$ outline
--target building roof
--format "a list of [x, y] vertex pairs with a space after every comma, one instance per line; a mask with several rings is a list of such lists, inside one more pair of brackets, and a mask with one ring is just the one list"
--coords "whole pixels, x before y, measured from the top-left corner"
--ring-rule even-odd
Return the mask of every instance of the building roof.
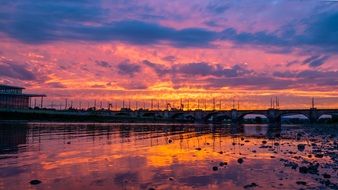
[[0, 93], [0, 95], [15, 96], [20, 96], [23, 97], [21, 96], [32, 97], [48, 97], [44, 94], [14, 94], [4, 93]]
[[21, 90], [26, 88], [21, 87], [6, 85], [0, 84], [0, 89], [21, 89]]
[[[18, 96], [35, 97], [46, 97], [46, 95], [44, 94], [25, 94], [20, 91], [20, 93], [14, 93], [0, 92], [0, 95], [5, 95]], [[22, 87], [12, 86], [8, 85], [0, 84], [0, 90], [21, 90], [26, 89]]]

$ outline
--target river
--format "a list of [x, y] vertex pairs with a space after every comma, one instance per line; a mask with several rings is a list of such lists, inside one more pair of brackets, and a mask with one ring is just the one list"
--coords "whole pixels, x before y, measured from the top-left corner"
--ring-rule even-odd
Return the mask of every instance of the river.
[[1, 122], [0, 127], [0, 189], [12, 190], [21, 189], [102, 189], [302, 189], [337, 189], [338, 181], [337, 173], [338, 169], [338, 125], [284, 125], [280, 126], [260, 125], [213, 125], [191, 124], [140, 124], [80, 123], [49, 123]]

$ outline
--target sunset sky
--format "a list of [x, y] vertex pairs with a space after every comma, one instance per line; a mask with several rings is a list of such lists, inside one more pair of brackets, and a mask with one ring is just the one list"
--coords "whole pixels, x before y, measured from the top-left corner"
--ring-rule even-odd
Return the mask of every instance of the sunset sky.
[[270, 104], [270, 97], [279, 96], [281, 108], [307, 108], [311, 106], [311, 98], [315, 97], [318, 108], [338, 108], [338, 2], [321, 0], [211, 0], [173, 0], [169, 1], [155, 0], [2, 0], [0, 7], [0, 83], [26, 87], [26, 92], [43, 93], [48, 95], [46, 104], [63, 102], [66, 98], [76, 104], [80, 101], [84, 102], [102, 101], [106, 104], [111, 101], [134, 100], [142, 101], [146, 100], [148, 105], [151, 99], [160, 100], [162, 105], [165, 100], [190, 99], [191, 107], [196, 107], [196, 99], [207, 100], [210, 105], [212, 98], [223, 101], [223, 109], [231, 109], [232, 99], [240, 101], [241, 108], [267, 108]]

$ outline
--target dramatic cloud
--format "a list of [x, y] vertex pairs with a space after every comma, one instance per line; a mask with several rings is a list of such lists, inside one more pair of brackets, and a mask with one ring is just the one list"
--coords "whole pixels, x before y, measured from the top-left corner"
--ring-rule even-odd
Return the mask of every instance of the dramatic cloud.
[[35, 80], [36, 78], [34, 74], [31, 71], [27, 70], [26, 66], [6, 61], [8, 62], [0, 62], [0, 77], [6, 77], [28, 81]]
[[111, 64], [105, 61], [95, 61], [95, 63], [99, 66], [106, 68], [111, 68], [112, 67]]
[[[176, 98], [175, 92], [185, 91], [184, 96], [201, 97], [208, 97], [216, 90], [222, 97], [240, 91], [243, 96], [251, 93], [255, 95], [261, 90], [263, 95], [283, 92], [290, 94], [300, 91], [307, 91], [300, 96], [320, 95], [324, 93], [329, 97], [337, 96], [336, 90], [338, 82], [338, 66], [335, 61], [338, 57], [338, 3], [322, 1], [307, 1], [305, 7], [303, 1], [255, 0], [214, 0], [210, 1], [200, 0], [177, 0], [167, 1], [145, 0], [141, 1], [135, 0], [79, 0], [75, 1], [61, 0], [6, 0], [1, 2], [0, 11], [0, 83], [23, 85], [48, 94], [49, 92], [56, 96], [78, 96], [77, 92], [86, 91], [88, 99], [100, 93], [106, 93], [106, 99], [110, 99], [116, 95], [117, 91], [133, 98], [142, 97], [146, 99], [162, 96], [158, 92], [164, 93], [163, 98]], [[128, 91], [139, 92], [139, 94], [128, 93]], [[193, 95], [194, 90], [199, 93]]]
[[[204, 62], [196, 63], [175, 64], [170, 67], [167, 67], [146, 60], [142, 63], [153, 69], [156, 74], [161, 77], [168, 76], [175, 85], [175, 88], [185, 87], [186, 85], [209, 89], [212, 88], [233, 87], [251, 89], [270, 89], [274, 90], [279, 89], [300, 88], [303, 86], [319, 86], [323, 85], [328, 86], [338, 86], [338, 73], [335, 71], [326, 71], [306, 70], [299, 72], [275, 72], [271, 75], [252, 71], [248, 69], [243, 65], [235, 65], [230, 68], [223, 67], [222, 64], [212, 64]], [[318, 59], [317, 57], [304, 61], [307, 62], [311, 62]]]
[[306, 64], [310, 66], [311, 67], [316, 67], [320, 66], [325, 63], [325, 61], [329, 59], [329, 56], [325, 56], [315, 55], [316, 56], [312, 56], [307, 59], [303, 61], [303, 64]]
[[141, 70], [141, 67], [139, 65], [131, 63], [128, 62], [130, 61], [125, 61], [121, 63], [117, 66], [118, 68], [118, 70], [119, 74], [123, 75], [127, 75], [132, 76], [134, 75]]
[[[118, 41], [136, 44], [155, 44], [166, 42], [176, 47], [206, 47], [218, 40], [232, 41], [233, 43], [285, 47], [290, 47], [313, 46], [326, 51], [338, 51], [338, 38], [336, 37], [338, 32], [338, 14], [336, 9], [332, 8], [325, 12], [319, 11], [319, 8], [311, 5], [314, 13], [302, 19], [298, 19], [293, 22], [281, 24], [276, 30], [256, 29], [255, 32], [249, 31], [243, 31], [233, 26], [223, 26], [223, 30], [214, 31], [203, 27], [186, 27], [178, 29], [154, 22], [155, 20], [144, 18], [145, 13], [140, 13], [141, 9], [135, 9], [135, 15], [131, 19], [124, 17], [113, 19], [110, 18], [110, 12], [101, 5], [106, 1], [90, 1], [86, 0], [76, 1], [53, 1], [49, 0], [45, 1], [41, 0], [35, 1], [28, 0], [23, 2], [6, 3], [9, 8], [1, 8], [2, 14], [0, 14], [0, 31], [14, 38], [27, 43], [43, 43], [57, 41], [71, 41], [76, 40], [95, 41], [99, 42], [106, 41]], [[205, 10], [213, 15], [228, 15], [237, 8], [241, 10], [239, 3], [232, 1], [226, 3], [221, 1], [215, 1], [205, 4]], [[274, 7], [279, 3], [270, 3], [259, 1], [250, 9], [257, 10], [254, 8], [267, 8], [279, 10]], [[217, 21], [207, 21], [208, 25], [221, 26]], [[298, 6], [298, 5], [290, 3], [280, 3], [280, 6]], [[170, 19], [172, 15], [167, 15], [160, 20]], [[147, 11], [155, 11], [157, 7], [149, 8], [148, 6]], [[117, 0], [114, 5], [120, 5], [123, 3]], [[131, 3], [124, 2], [126, 6], [132, 7]], [[252, 16], [253, 20], [258, 18]], [[152, 15], [152, 13], [147, 13], [147, 15]], [[154, 15], [158, 15], [157, 11]]]
[[243, 67], [244, 66], [239, 65], [235, 65], [230, 68], [226, 68], [221, 64], [212, 64], [204, 62], [194, 63], [186, 63], [174, 64], [170, 67], [166, 67], [162, 65], [150, 62], [151, 61], [145, 60], [142, 63], [151, 68], [160, 76], [168, 74], [172, 75], [176, 75], [195, 76], [195, 77], [202, 76], [228, 77], [236, 77], [240, 75], [242, 75], [250, 73], [251, 72]]
[[59, 82], [50, 82], [45, 84], [47, 85], [47, 86], [51, 88], [65, 88], [67, 87], [63, 84]]
[[314, 86], [314, 85], [319, 87], [326, 86], [333, 86], [338, 87], [338, 80], [337, 75], [338, 77], [338, 71], [328, 71], [308, 70], [303, 70], [305, 71], [295, 72], [276, 72], [272, 75], [283, 80], [290, 80], [294, 81], [293, 85], [292, 86], [294, 87], [299, 86], [297, 87], [304, 86]]
[[178, 74], [182, 74], [190, 76], [207, 76], [230, 77], [236, 77], [250, 72], [246, 70], [246, 69], [239, 65], [235, 65], [230, 68], [224, 68], [224, 66], [220, 64], [214, 65], [202, 62], [200, 63], [196, 63], [180, 64], [173, 67], [173, 72]]

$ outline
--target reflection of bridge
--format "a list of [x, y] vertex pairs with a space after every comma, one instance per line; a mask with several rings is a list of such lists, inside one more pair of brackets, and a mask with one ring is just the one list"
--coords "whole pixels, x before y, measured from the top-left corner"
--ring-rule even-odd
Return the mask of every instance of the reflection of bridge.
[[313, 108], [309, 109], [279, 109], [257, 110], [236, 110], [236, 109], [220, 111], [211, 111], [195, 110], [185, 111], [181, 110], [163, 111], [159, 111], [139, 110], [135, 111], [113, 112], [113, 116], [127, 116], [131, 117], [154, 118], [160, 118], [172, 120], [180, 120], [205, 122], [209, 121], [214, 122], [220, 122], [228, 120], [234, 123], [241, 121], [246, 115], [252, 114], [265, 116], [269, 121], [271, 123], [280, 123], [282, 117], [292, 115], [303, 115], [307, 117], [310, 122], [316, 122], [321, 116], [326, 115], [338, 114], [338, 109], [320, 109]]

